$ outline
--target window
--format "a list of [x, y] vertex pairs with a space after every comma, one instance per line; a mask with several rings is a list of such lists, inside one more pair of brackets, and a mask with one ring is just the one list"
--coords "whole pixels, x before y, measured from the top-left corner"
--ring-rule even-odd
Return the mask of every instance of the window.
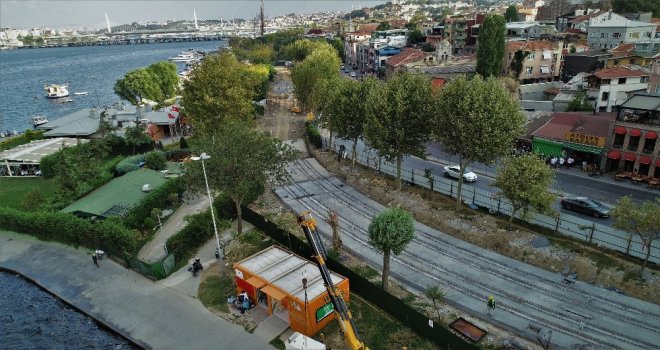
[[601, 85], [609, 85], [611, 81], [610, 79], [605, 79], [601, 80]]
[[612, 146], [615, 148], [622, 148], [624, 142], [625, 136], [625, 134], [615, 134], [614, 141]]
[[649, 38], [651, 38], [651, 32], [645, 32], [644, 35], [644, 37]]
[[641, 33], [637, 32], [632, 32], [630, 33], [629, 34], [629, 38], [639, 39], [637, 38], [639, 38], [639, 34]]
[[635, 64], [635, 59], [630, 59], [630, 64]]
[[640, 137], [638, 136], [632, 136], [629, 138], [628, 149], [629, 150], [637, 150], [638, 147], [640, 142]]
[[525, 74], [527, 75], [531, 75], [533, 71], [533, 67], [525, 67]]
[[528, 57], [527, 55], [528, 60], [534, 60], [535, 58], [535, 52], [528, 52]]
[[546, 60], [551, 58], [551, 53], [552, 52], [545, 50], [543, 52], [543, 59]]
[[642, 76], [640, 79], [640, 83], [647, 83], [649, 80], [649, 76]]
[[618, 84], [626, 84], [627, 78], [619, 78], [618, 80]]
[[600, 36], [600, 38], [605, 38], [605, 33], [601, 33]]
[[621, 33], [612, 33], [612, 37], [615, 38], [619, 38], [621, 37]]
[[547, 66], [541, 66], [541, 73], [544, 74], [549, 74], [550, 72], [550, 68]]
[[619, 65], [619, 60], [618, 59], [614, 59], [613, 64], [614, 65]]
[[609, 92], [603, 92], [601, 99], [603, 101], [607, 101], [609, 97]]

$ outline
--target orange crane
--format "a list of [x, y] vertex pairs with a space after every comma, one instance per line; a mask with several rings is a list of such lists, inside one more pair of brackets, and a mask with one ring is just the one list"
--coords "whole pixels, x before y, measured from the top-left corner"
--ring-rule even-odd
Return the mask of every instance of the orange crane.
[[309, 211], [305, 211], [300, 214], [298, 218], [298, 222], [301, 226], [311, 247], [325, 285], [333, 305], [335, 314], [338, 318], [345, 340], [352, 350], [369, 350], [360, 338], [356, 328], [351, 314], [344, 300], [341, 292], [336, 288], [332, 282], [330, 274], [326, 266], [325, 261], [327, 258], [327, 253], [316, 228], [316, 222]]

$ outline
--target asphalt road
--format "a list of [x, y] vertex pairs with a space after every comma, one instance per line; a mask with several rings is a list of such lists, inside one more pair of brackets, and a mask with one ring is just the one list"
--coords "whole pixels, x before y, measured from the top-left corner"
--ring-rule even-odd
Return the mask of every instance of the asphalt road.
[[[616, 182], [609, 177], [601, 176], [595, 178], [582, 174], [577, 168], [569, 170], [563, 169], [557, 170], [555, 180], [550, 190], [560, 196], [587, 196], [600, 202], [606, 206], [611, 207], [616, 203], [619, 198], [628, 195], [635, 201], [640, 202], [647, 200], [654, 200], [660, 195], [660, 191], [654, 190], [645, 190], [646, 187]], [[434, 175], [440, 178], [444, 173], [444, 166], [450, 164], [458, 164], [458, 158], [443, 152], [441, 146], [436, 143], [428, 143], [427, 148], [427, 160], [414, 157], [405, 157], [403, 166], [419, 169], [433, 169]], [[497, 165], [487, 165], [476, 163], [468, 166], [473, 172], [478, 173], [479, 179], [470, 185], [480, 189], [495, 193], [499, 192], [497, 188], [492, 186]], [[562, 213], [572, 215], [587, 220], [610, 226], [613, 222], [613, 218], [595, 218], [584, 214], [561, 209], [558, 199], [554, 207]], [[353, 142], [334, 138], [333, 143], [344, 145], [350, 151]], [[357, 148], [358, 153], [365, 152], [365, 144], [359, 140]]]

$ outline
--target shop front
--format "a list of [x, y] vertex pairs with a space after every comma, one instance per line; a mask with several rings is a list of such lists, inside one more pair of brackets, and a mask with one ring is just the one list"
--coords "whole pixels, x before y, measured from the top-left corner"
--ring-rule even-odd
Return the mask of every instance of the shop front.
[[[305, 259], [276, 246], [272, 246], [245, 259], [234, 264], [235, 278], [237, 289], [237, 296], [245, 295], [249, 300], [251, 305], [264, 309], [269, 315], [273, 315], [287, 322], [293, 330], [308, 336], [312, 336], [335, 318], [333, 305], [326, 290], [317, 265]], [[331, 277], [334, 284], [342, 293], [347, 303], [349, 298], [349, 279], [332, 272]]]

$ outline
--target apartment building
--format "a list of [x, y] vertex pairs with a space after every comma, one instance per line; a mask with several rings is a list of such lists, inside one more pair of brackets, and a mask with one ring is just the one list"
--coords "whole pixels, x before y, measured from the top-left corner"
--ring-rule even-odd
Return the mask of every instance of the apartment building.
[[359, 47], [360, 43], [367, 41], [371, 38], [372, 31], [359, 31], [357, 32], [353, 32], [347, 33], [345, 38], [344, 45], [344, 49], [345, 63], [351, 65], [356, 65], [358, 61]]
[[595, 49], [609, 49], [614, 48], [623, 43], [649, 43], [656, 37], [656, 24], [629, 20], [627, 18], [608, 12], [605, 14], [607, 19], [589, 24], [587, 41], [590, 48]]
[[616, 66], [602, 69], [585, 77], [583, 86], [587, 91], [587, 96], [596, 98], [595, 106], [597, 111], [603, 111], [612, 112], [616, 106], [620, 105], [628, 99], [632, 95], [639, 92], [646, 92], [649, 84], [650, 71], [642, 67], [630, 65], [631, 66]]
[[544, 82], [559, 80], [561, 64], [562, 46], [560, 42], [552, 42], [544, 40], [535, 40], [533, 41], [513, 41], [507, 43], [507, 51], [504, 66], [506, 74], [513, 75], [516, 73], [511, 69], [511, 64], [514, 58], [515, 52], [520, 51], [525, 52], [528, 54], [523, 61], [523, 66], [519, 77], [524, 84]]

